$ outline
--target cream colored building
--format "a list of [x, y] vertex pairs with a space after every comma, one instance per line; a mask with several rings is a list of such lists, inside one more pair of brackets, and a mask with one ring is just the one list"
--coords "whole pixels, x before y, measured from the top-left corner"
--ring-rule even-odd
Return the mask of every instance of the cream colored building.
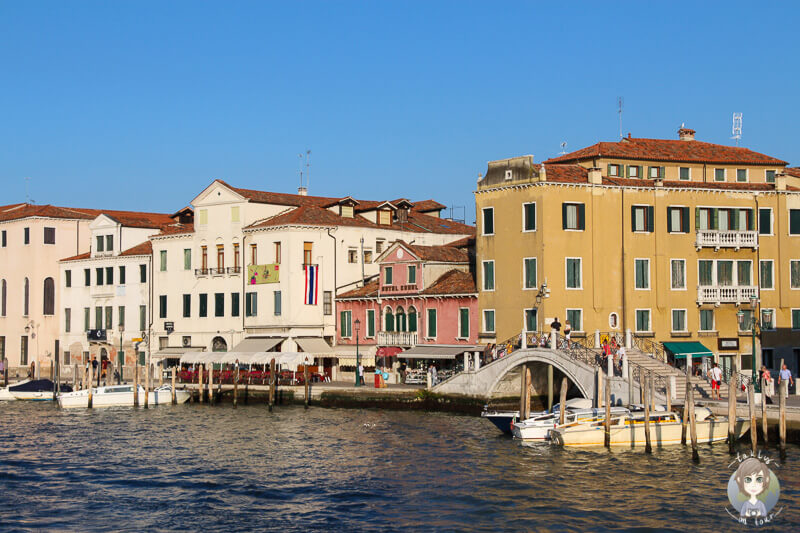
[[[528, 156], [490, 162], [486, 176], [479, 180], [476, 193], [479, 306], [483, 317], [490, 313], [496, 331], [483, 331], [483, 340], [502, 342], [523, 329], [548, 331], [552, 319], [570, 320], [575, 336], [629, 329], [635, 335], [660, 342], [696, 340], [703, 343], [726, 368], [735, 356], [747, 370], [752, 367], [750, 329], [740, 330], [736, 313], [772, 311], [772, 320], [760, 335], [766, 364], [775, 369], [783, 357], [797, 373], [800, 354], [800, 190], [796, 188], [798, 179], [785, 173], [785, 161], [742, 148], [695, 141], [693, 130], [681, 129], [678, 140], [624, 138], [618, 142], [602, 143], [537, 164]], [[759, 298], [754, 310], [750, 298]]]

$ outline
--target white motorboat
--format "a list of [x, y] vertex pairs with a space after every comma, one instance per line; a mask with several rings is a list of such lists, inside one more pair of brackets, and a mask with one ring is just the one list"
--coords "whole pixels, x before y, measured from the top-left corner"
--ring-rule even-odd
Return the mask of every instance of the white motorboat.
[[20, 385], [26, 383], [30, 381], [29, 379], [25, 379], [25, 380], [18, 382], [13, 385], [8, 386], [0, 389], [0, 401], [13, 401], [17, 399], [9, 390], [10, 386]]
[[[586, 424], [568, 424], [550, 430], [551, 441], [565, 446], [584, 447], [604, 447], [605, 426], [603, 419]], [[637, 412], [612, 418], [610, 430], [610, 446], [645, 447], [645, 417], [643, 412]], [[651, 412], [649, 416], [651, 443], [654, 446], [681, 444], [682, 424], [681, 418], [675, 412]], [[709, 409], [700, 407], [696, 409], [695, 419], [697, 442], [702, 444], [726, 441], [728, 434], [728, 417], [714, 417]], [[739, 439], [750, 427], [749, 420], [738, 417], [735, 421], [735, 435]]]
[[[481, 417], [490, 421], [499, 429], [504, 433], [508, 434], [512, 434], [512, 423], [516, 423], [519, 418], [519, 411], [489, 411], [486, 409], [481, 413]], [[584, 408], [591, 408], [592, 401], [584, 398], [574, 398], [565, 402], [566, 407], [579, 409]], [[537, 412], [531, 413], [530, 417], [532, 418], [544, 415], [550, 412], [546, 410]], [[552, 412], [559, 412], [560, 404], [554, 404]]]
[[[54, 390], [55, 386], [54, 382], [48, 379], [41, 379], [37, 380], [27, 380], [8, 387], [8, 393], [13, 396], [15, 400], [52, 401], [54, 398]], [[61, 384], [59, 388], [61, 393], [71, 393], [72, 389], [69, 385]]]
[[[545, 441], [550, 439], [549, 431], [560, 426], [560, 412], [556, 411], [552, 413], [547, 413], [518, 422], [512, 424], [512, 434], [514, 438], [526, 441]], [[565, 420], [564, 425], [583, 424], [604, 420], [605, 414], [605, 408], [572, 409], [568, 407], [565, 411]], [[631, 413], [627, 408], [619, 407], [611, 407], [611, 416], [619, 416]]]
[[[92, 389], [92, 407], [120, 406], [134, 406], [134, 389], [133, 385], [116, 385]], [[59, 395], [58, 400], [60, 406], [65, 408], [76, 407], [88, 407], [89, 389]], [[171, 404], [171, 386], [166, 385], [153, 390], [148, 397], [148, 404], [153, 405]], [[176, 390], [176, 403], [186, 403], [190, 397], [189, 390]], [[138, 390], [140, 406], [144, 404], [145, 389], [139, 385]]]

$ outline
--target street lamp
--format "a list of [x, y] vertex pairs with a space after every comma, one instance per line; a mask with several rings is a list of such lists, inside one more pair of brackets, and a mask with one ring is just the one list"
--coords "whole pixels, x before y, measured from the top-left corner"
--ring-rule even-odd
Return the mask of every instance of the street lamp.
[[[756, 350], [755, 346], [756, 332], [758, 321], [758, 311], [759, 299], [753, 295], [750, 300], [752, 317], [749, 324], [745, 324], [745, 314], [742, 309], [737, 313], [737, 317], [740, 331], [744, 331], [749, 328], [752, 333], [752, 368], [751, 377], [754, 387], [754, 392], [760, 392], [760, 384], [757, 377], [756, 362]], [[772, 321], [772, 309], [761, 309], [761, 323], [759, 333], [765, 328], [770, 328]]]
[[357, 319], [354, 322], [355, 331], [356, 335], [356, 377], [355, 386], [357, 387], [361, 386], [361, 378], [359, 370], [360, 368], [359, 340], [360, 322], [361, 320]]
[[121, 383], [124, 362], [123, 345], [123, 336], [125, 328], [123, 324], [119, 324], [119, 337], [120, 347], [118, 353], [118, 376], [117, 380], [119, 386]]

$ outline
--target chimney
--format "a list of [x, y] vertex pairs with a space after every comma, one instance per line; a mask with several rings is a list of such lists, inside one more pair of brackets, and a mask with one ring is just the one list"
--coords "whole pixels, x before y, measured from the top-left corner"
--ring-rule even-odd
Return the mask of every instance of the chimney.
[[695, 130], [689, 129], [691, 128], [686, 128], [682, 126], [678, 131], [679, 139], [683, 141], [695, 141]]
[[539, 177], [539, 181], [546, 182], [547, 180], [545, 164], [541, 164], [540, 168]]
[[775, 190], [780, 191], [787, 191], [787, 176], [785, 172], [781, 172], [776, 174], [775, 179]]
[[598, 185], [602, 184], [602, 175], [600, 167], [593, 167], [588, 170], [588, 177], [589, 183], [594, 185]]
[[298, 195], [303, 196], [307, 196], [307, 194], [308, 192], [306, 187], [302, 186], [301, 186], [299, 187], [298, 188]]

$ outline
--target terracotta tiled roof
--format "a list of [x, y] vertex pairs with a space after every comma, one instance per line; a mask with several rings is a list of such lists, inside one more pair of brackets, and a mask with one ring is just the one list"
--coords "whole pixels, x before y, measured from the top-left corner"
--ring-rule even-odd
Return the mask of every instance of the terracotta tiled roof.
[[460, 270], [453, 269], [440, 276], [435, 282], [421, 293], [425, 295], [471, 294], [477, 293], [475, 281], [471, 273]]
[[156, 229], [173, 222], [168, 214], [125, 211], [61, 207], [49, 205], [15, 204], [0, 208], [0, 221], [7, 220], [12, 220], [30, 217], [40, 217], [91, 220], [103, 213], [126, 227], [152, 228]]
[[402, 243], [423, 261], [450, 262], [468, 262], [469, 258], [468, 254], [460, 248], [453, 247], [449, 245], [437, 246], [410, 245]]
[[149, 228], [160, 228], [175, 223], [171, 215], [159, 213], [136, 212], [120, 211], [98, 210], [98, 214], [103, 214], [108, 216], [126, 227]]
[[785, 170], [786, 174], [790, 175], [791, 176], [800, 178], [800, 167], [787, 167]]
[[74, 261], [86, 259], [90, 258], [90, 252], [85, 252], [87, 253], [84, 253], [69, 257], [60, 260], [63, 261]]
[[194, 233], [194, 228], [193, 224], [189, 223], [174, 223], [169, 225], [162, 228], [160, 233], [156, 236], [161, 236]]
[[539, 165], [539, 175], [541, 175], [541, 166], [545, 167], [546, 181], [569, 182], [583, 183], [588, 182], [588, 169], [576, 164], [548, 164], [546, 165]]
[[704, 163], [770, 165], [785, 166], [787, 162], [741, 147], [728, 146], [698, 141], [634, 138], [626, 138], [616, 142], [601, 142], [568, 154], [546, 160], [545, 163], [574, 162], [600, 157], [622, 159]]
[[348, 291], [337, 296], [337, 298], [365, 298], [376, 297], [378, 293], [378, 282], [376, 278], [375, 280], [368, 282], [365, 286]]
[[435, 211], [445, 209], [446, 206], [432, 199], [428, 199], [430, 200], [425, 200], [414, 202], [413, 203], [412, 211], [423, 212]]
[[133, 256], [148, 255], [152, 255], [152, 243], [148, 240], [121, 252], [120, 256]]
[[476, 240], [474, 235], [472, 235], [446, 244], [445, 246], [457, 248], [467, 248], [471, 247], [475, 245], [475, 240]]

